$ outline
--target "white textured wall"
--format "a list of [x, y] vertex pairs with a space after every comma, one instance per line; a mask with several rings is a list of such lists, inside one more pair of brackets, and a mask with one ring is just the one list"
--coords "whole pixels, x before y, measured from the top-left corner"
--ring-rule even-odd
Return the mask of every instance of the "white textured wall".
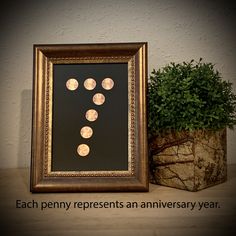
[[[185, 60], [196, 59], [202, 57], [207, 61], [215, 63], [225, 79], [233, 82], [235, 91], [236, 81], [235, 63], [236, 55], [235, 33], [236, 27], [234, 14], [236, 13], [235, 6], [226, 1], [156, 1], [152, 0], [134, 1], [125, 0], [105, 1], [94, 0], [76, 1], [65, 0], [61, 1], [44, 1], [17, 1], [1, 8], [1, 31], [0, 35], [1, 47], [0, 61], [1, 65], [0, 76], [0, 104], [0, 164], [0, 168], [15, 167], [25, 167], [30, 165], [31, 108], [32, 78], [32, 45], [42, 43], [48, 44], [63, 43], [82, 43], [147, 41], [149, 45], [149, 73], [154, 68], [162, 66], [171, 61], [181, 62]], [[228, 136], [228, 163], [236, 163], [236, 131], [229, 131]]]

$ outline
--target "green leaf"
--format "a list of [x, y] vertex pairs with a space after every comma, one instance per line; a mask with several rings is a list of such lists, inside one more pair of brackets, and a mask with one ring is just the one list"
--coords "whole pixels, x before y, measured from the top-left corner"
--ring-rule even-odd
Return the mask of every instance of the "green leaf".
[[148, 84], [148, 127], [150, 135], [154, 135], [174, 129], [178, 130], [211, 129], [216, 130], [227, 126], [232, 129], [236, 122], [236, 95], [233, 94], [232, 89], [232, 83], [222, 80], [220, 73], [214, 69], [214, 65], [211, 63], [204, 63], [201, 57], [198, 62], [191, 60], [190, 62], [176, 63], [172, 62], [164, 67], [157, 70], [153, 69], [150, 76]]

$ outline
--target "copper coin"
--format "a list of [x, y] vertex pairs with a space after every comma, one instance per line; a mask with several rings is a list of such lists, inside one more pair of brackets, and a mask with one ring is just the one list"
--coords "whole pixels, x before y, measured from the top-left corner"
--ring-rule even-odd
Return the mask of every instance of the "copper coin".
[[90, 151], [90, 150], [89, 146], [85, 144], [80, 144], [82, 145], [79, 145], [77, 149], [77, 153], [81, 156], [83, 156], [83, 157], [88, 155]]
[[73, 91], [77, 89], [79, 85], [78, 81], [76, 79], [72, 78], [71, 78], [67, 80], [66, 85], [67, 89]]
[[114, 85], [114, 81], [110, 78], [105, 78], [102, 82], [102, 87], [107, 90], [111, 90], [112, 89]]
[[88, 90], [93, 90], [96, 86], [96, 82], [93, 78], [89, 78], [85, 80], [84, 83], [84, 87]]
[[87, 138], [86, 139], [91, 137], [93, 133], [93, 132], [92, 128], [88, 126], [84, 126], [81, 130], [80, 133], [83, 138]]
[[91, 109], [87, 111], [85, 116], [88, 121], [95, 121], [98, 117], [98, 112], [96, 110], [92, 109]]
[[93, 98], [93, 102], [97, 105], [102, 105], [105, 101], [105, 96], [103, 94], [99, 93], [98, 93], [94, 95]]

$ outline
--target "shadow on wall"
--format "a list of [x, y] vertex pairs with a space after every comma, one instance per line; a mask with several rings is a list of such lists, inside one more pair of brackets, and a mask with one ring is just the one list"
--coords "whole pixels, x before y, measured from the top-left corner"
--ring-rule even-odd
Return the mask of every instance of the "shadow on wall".
[[20, 107], [21, 105], [20, 114], [19, 137], [18, 144], [18, 168], [25, 168], [30, 166], [31, 146], [31, 132], [32, 112], [32, 90], [28, 89], [21, 91], [21, 96]]
[[[31, 138], [32, 106], [32, 90], [28, 89], [21, 91], [20, 112], [20, 123], [19, 127], [18, 154], [18, 168], [29, 168], [30, 164], [31, 156]], [[29, 169], [28, 171], [20, 172], [22, 176], [21, 177], [24, 184], [28, 187], [30, 182]]]

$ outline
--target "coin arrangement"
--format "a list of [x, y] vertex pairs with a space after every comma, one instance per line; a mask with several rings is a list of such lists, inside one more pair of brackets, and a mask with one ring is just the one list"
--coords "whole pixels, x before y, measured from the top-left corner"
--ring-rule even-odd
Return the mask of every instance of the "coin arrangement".
[[[90, 152], [90, 148], [87, 144], [83, 143], [78, 145], [77, 150], [78, 155], [82, 157], [87, 157]], [[91, 138], [93, 134], [93, 130], [90, 126], [86, 125], [80, 129], [80, 133], [81, 137], [85, 139], [85, 140]], [[79, 83], [77, 79], [73, 78], [69, 78], [66, 83], [66, 88], [70, 91], [74, 91], [78, 89], [79, 87]], [[95, 122], [98, 118], [98, 112], [94, 109], [90, 109], [86, 111], [85, 116], [86, 120], [90, 122]], [[97, 93], [93, 94], [92, 99], [93, 103], [98, 106], [103, 105], [105, 101], [105, 97], [104, 94], [100, 93]], [[83, 84], [85, 89], [88, 90], [92, 90], [96, 87], [97, 83], [95, 79], [93, 78], [87, 78], [84, 82]], [[107, 90], [111, 90], [114, 86], [114, 81], [110, 78], [104, 78], [101, 84], [103, 89]]]

